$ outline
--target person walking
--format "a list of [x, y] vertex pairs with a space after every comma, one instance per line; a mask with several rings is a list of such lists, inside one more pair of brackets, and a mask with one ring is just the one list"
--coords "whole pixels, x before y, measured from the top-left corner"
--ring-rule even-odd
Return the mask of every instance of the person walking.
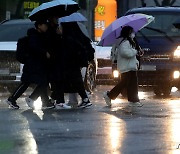
[[[83, 77], [82, 79], [84, 83], [84, 80], [86, 73], [88, 65], [88, 63], [89, 63], [94, 60], [94, 55], [95, 51], [91, 44], [91, 42], [92, 42], [88, 36], [84, 34], [84, 33], [80, 28], [78, 23], [76, 22], [68, 22], [66, 23], [65, 24], [67, 28], [67, 26], [72, 29], [73, 29], [73, 34], [71, 35], [75, 38], [73, 39], [76, 40], [81, 47], [82, 45], [82, 47], [84, 51], [82, 52], [87, 53], [81, 58], [83, 58], [84, 64], [82, 64], [81, 71], [82, 77]], [[73, 106], [78, 106], [78, 94], [76, 93], [70, 93], [68, 94], [69, 96], [69, 103], [67, 103]], [[88, 92], [86, 90], [86, 92], [88, 96]]]
[[121, 75], [121, 79], [119, 81], [116, 86], [109, 91], [104, 92], [104, 94], [103, 96], [107, 105], [110, 106], [111, 106], [111, 100], [114, 99], [112, 100], [116, 99], [119, 94], [124, 90], [128, 91], [127, 92], [127, 97], [129, 104], [129, 106], [137, 106], [139, 107], [143, 105], [139, 102], [138, 91], [138, 85], [137, 72], [139, 63], [136, 57], [138, 53], [137, 46], [137, 45], [134, 40], [135, 36], [135, 33], [132, 27], [128, 26], [122, 27], [121, 34], [115, 45], [113, 49], [114, 51], [112, 56], [113, 61], [116, 61], [117, 59], [117, 67]]
[[57, 109], [71, 109], [71, 106], [70, 106], [65, 103], [64, 94], [64, 87], [63, 64], [63, 47], [61, 46], [64, 46], [62, 36], [62, 31], [61, 27], [58, 26], [56, 29], [56, 33], [53, 38], [53, 42], [51, 44], [53, 51], [49, 60], [49, 79], [51, 91], [51, 98], [53, 101]]
[[47, 88], [48, 84], [47, 79], [47, 59], [50, 58], [50, 54], [48, 52], [48, 48], [46, 48], [46, 32], [48, 28], [47, 23], [44, 19], [40, 21], [36, 21], [35, 24], [35, 28], [32, 28], [27, 31], [28, 39], [28, 46], [29, 48], [28, 53], [28, 57], [26, 60], [26, 62], [23, 67], [23, 73], [21, 79], [21, 83], [20, 85], [11, 96], [7, 99], [6, 103], [10, 105], [11, 107], [15, 109], [19, 109], [19, 106], [18, 106], [16, 101], [32, 83], [36, 85], [36, 87], [29, 97], [25, 99], [27, 103], [28, 106], [33, 109], [35, 108], [34, 103], [34, 102], [40, 95], [42, 102], [42, 107], [47, 108], [54, 108], [54, 106], [49, 100], [49, 98], [47, 92]]
[[[72, 24], [66, 23], [61, 23], [62, 29], [62, 37], [61, 41], [62, 45], [58, 47], [61, 55], [55, 57], [60, 57], [55, 61], [59, 61], [58, 62], [56, 66], [58, 71], [57, 72], [57, 77], [59, 80], [57, 88], [63, 87], [63, 92], [66, 93], [75, 93], [77, 92], [80, 96], [82, 100], [82, 102], [77, 106], [80, 108], [91, 106], [92, 104], [89, 99], [85, 91], [84, 84], [82, 79], [81, 70], [82, 65], [87, 65], [88, 63], [85, 56], [84, 59], [81, 59], [82, 54], [81, 56], [80, 54], [83, 49], [82, 45], [76, 40], [79, 40], [75, 37], [75, 33], [74, 30], [71, 25]], [[57, 108], [61, 108], [63, 102], [59, 102], [64, 100], [61, 100], [63, 99], [59, 100], [61, 101], [57, 100], [56, 107]], [[56, 89], [59, 90], [61, 89]]]

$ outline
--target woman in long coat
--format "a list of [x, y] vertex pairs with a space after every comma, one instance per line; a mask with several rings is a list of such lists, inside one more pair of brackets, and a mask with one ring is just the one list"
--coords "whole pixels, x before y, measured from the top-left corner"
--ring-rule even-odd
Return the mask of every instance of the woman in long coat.
[[[54, 60], [58, 63], [56, 64], [57, 72], [57, 79], [60, 81], [57, 81], [57, 86], [58, 84], [56, 91], [61, 91], [69, 93], [79, 93], [82, 99], [82, 101], [79, 107], [85, 107], [93, 105], [91, 104], [85, 91], [84, 84], [82, 79], [81, 70], [82, 65], [87, 65], [87, 60], [84, 61], [85, 58], [86, 60], [86, 56], [82, 61], [81, 57], [82, 55], [80, 54], [83, 49], [81, 45], [77, 40], [72, 27], [67, 25], [67, 24], [62, 23], [62, 35], [60, 40], [61, 44], [61, 46], [59, 42], [59, 47], [57, 47], [58, 50], [56, 58], [58, 59]], [[62, 96], [60, 100], [61, 101], [57, 100], [56, 106], [57, 108], [61, 108], [63, 103]]]

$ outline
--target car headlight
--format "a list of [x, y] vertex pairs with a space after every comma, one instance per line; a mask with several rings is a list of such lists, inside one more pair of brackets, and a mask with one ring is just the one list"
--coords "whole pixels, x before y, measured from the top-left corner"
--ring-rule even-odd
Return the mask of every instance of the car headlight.
[[118, 70], [114, 70], [113, 72], [113, 76], [114, 78], [118, 78], [119, 76], [119, 71]]
[[178, 71], [174, 71], [173, 76], [174, 79], [179, 79], [180, 77], [180, 72]]
[[180, 46], [178, 46], [174, 52], [173, 57], [176, 58], [180, 58]]

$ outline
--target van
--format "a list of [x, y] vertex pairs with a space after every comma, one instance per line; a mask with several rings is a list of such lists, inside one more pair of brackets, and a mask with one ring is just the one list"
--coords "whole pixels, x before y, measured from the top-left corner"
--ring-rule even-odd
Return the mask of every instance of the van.
[[137, 13], [141, 13], [151, 15], [156, 18], [154, 21], [138, 32], [136, 37], [141, 48], [146, 48], [150, 49], [147, 53], [146, 51], [144, 55], [141, 59], [141, 66], [138, 75], [139, 85], [143, 86], [152, 87], [156, 95], [169, 95], [172, 87], [180, 88], [180, 29], [176, 28], [174, 25], [180, 16], [180, 7], [146, 7], [142, 8], [135, 8], [128, 11], [125, 15]]

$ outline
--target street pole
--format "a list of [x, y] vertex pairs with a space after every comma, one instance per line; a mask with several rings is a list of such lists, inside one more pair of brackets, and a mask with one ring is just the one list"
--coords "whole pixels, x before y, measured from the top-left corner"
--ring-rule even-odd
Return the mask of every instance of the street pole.
[[94, 12], [95, 8], [97, 4], [97, 0], [80, 0], [78, 1], [81, 9], [80, 10], [80, 11], [83, 15], [87, 17], [88, 21], [84, 23], [86, 25], [89, 35], [92, 40], [94, 40], [94, 15], [95, 17]]
[[94, 40], [94, 8], [92, 4], [92, 1], [91, 0], [87, 0], [87, 8], [88, 20], [89, 18], [88, 23], [88, 31], [91, 39]]

